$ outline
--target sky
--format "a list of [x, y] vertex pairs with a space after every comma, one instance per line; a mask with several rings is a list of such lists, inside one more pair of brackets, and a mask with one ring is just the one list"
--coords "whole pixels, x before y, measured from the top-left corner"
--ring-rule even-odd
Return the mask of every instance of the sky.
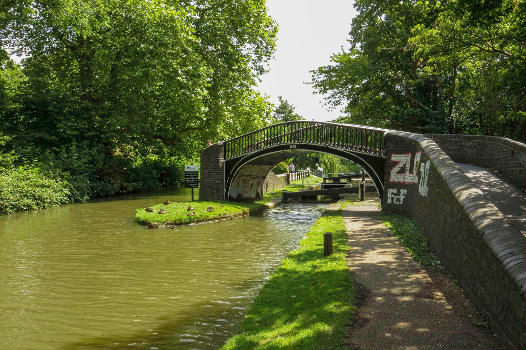
[[269, 15], [279, 24], [277, 40], [277, 48], [273, 58], [269, 64], [269, 72], [262, 76], [262, 80], [258, 87], [259, 91], [269, 96], [272, 103], [278, 105], [278, 96], [281, 96], [294, 106], [297, 113], [308, 120], [327, 121], [335, 119], [342, 114], [338, 109], [329, 112], [328, 107], [323, 106], [323, 95], [315, 95], [311, 86], [306, 83], [311, 81], [311, 70], [330, 63], [330, 57], [335, 53], [340, 52], [342, 47], [347, 48], [351, 21], [357, 12], [353, 9], [353, 0], [266, 0]]

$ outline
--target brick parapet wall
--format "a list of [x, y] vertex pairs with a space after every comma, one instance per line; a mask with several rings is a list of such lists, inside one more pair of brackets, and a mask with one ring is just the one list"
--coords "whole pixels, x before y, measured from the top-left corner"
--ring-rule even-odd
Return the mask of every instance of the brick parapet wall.
[[224, 156], [224, 142], [219, 142], [206, 148], [201, 152], [200, 175], [200, 185], [199, 200], [225, 200], [225, 170], [224, 165], [225, 161]]
[[[386, 136], [386, 146], [387, 152], [384, 196], [382, 205], [384, 210], [407, 214], [411, 216], [417, 221], [444, 264], [460, 282], [467, 295], [487, 317], [496, 331], [514, 347], [522, 349], [526, 348], [526, 239], [510, 225], [501, 212], [476, 188], [455, 163], [434, 141], [421, 135], [399, 132], [389, 132]], [[398, 168], [399, 176], [392, 171], [400, 159], [407, 162], [408, 168]], [[425, 168], [428, 163], [429, 169], [426, 180]], [[418, 151], [420, 159], [415, 166]], [[393, 162], [391, 154], [395, 154]], [[401, 178], [405, 183], [399, 182]]]
[[434, 140], [442, 150], [450, 156], [453, 161], [461, 163], [465, 163], [480, 166], [497, 172], [514, 184], [522, 189], [526, 189], [526, 145], [522, 143], [506, 138], [493, 136], [470, 135], [448, 134], [430, 134], [426, 136]]

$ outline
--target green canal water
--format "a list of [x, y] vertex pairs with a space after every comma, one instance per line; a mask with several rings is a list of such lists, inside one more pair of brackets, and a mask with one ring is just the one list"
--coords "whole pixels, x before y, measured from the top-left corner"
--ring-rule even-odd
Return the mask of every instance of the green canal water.
[[0, 349], [214, 349], [222, 345], [227, 338], [235, 333], [246, 309], [257, 294], [264, 282], [290, 250], [294, 249], [308, 228], [319, 217], [321, 206], [313, 205], [289, 204], [270, 211], [265, 216], [180, 227], [174, 230], [166, 229], [149, 230], [133, 222], [135, 209], [168, 200], [189, 200], [188, 189], [169, 193], [123, 197], [12, 215], [0, 216]]

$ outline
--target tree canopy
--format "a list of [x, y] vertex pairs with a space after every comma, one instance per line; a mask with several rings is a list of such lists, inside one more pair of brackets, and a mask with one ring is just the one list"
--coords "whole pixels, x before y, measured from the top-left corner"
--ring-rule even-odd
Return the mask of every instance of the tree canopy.
[[[62, 170], [77, 172], [78, 164], [63, 165], [77, 156], [94, 164], [90, 171], [92, 179], [117, 185], [126, 170], [149, 159], [178, 160], [196, 158], [207, 139], [220, 140], [267, 125], [271, 118], [271, 103], [253, 89], [274, 50], [277, 26], [267, 13], [264, 0], [98, 0], [88, 1], [68, 0], [38, 1], [7, 1], [1, 3], [0, 34], [2, 50], [0, 80], [0, 132], [11, 137], [10, 147], [26, 157], [34, 157], [63, 164]], [[25, 55], [21, 68], [10, 61], [4, 50]]]
[[356, 0], [355, 4], [358, 14], [352, 21], [349, 42], [351, 47], [333, 55], [330, 64], [313, 71], [313, 83], [318, 93], [328, 94], [327, 101], [333, 107], [345, 105], [343, 121], [395, 128], [417, 132], [466, 133], [506, 136], [524, 141], [526, 133], [526, 67], [525, 38], [521, 31], [526, 25], [526, 10], [524, 0], [474, 0], [432, 1], [424, 0], [395, 2], [384, 0]]
[[299, 120], [303, 119], [299, 114], [295, 112], [295, 107], [286, 100], [282, 96], [278, 96], [279, 104], [274, 110], [273, 115], [274, 119], [278, 122], [285, 122]]

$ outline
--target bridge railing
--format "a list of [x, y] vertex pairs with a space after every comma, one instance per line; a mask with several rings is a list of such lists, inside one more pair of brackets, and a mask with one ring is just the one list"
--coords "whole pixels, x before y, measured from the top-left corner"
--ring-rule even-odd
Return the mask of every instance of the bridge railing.
[[225, 142], [225, 159], [230, 159], [242, 156], [256, 151], [262, 149], [285, 144], [298, 144], [302, 143], [328, 146], [343, 149], [374, 155], [383, 156], [384, 152], [385, 138], [385, 132], [388, 130], [357, 125], [310, 121], [293, 121], [273, 125], [240, 136], [232, 139]]

